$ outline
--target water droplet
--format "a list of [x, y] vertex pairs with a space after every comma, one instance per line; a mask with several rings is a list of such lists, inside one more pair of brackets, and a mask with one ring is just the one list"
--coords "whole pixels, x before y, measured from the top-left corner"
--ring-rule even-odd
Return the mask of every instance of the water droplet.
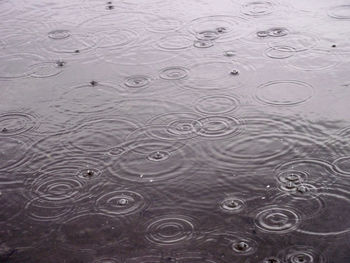
[[98, 84], [98, 82], [93, 80], [91, 82], [90, 80], [90, 85], [93, 86], [99, 85]]
[[228, 57], [232, 57], [236, 55], [236, 51], [232, 50], [228, 50], [224, 52], [224, 55]]
[[239, 212], [244, 209], [245, 205], [243, 201], [239, 199], [232, 197], [230, 197], [225, 199], [221, 202], [220, 207], [226, 212], [234, 213]]
[[241, 252], [245, 252], [250, 249], [250, 248], [249, 244], [244, 241], [239, 241], [239, 242], [232, 244], [232, 249], [237, 252], [239, 253]]
[[145, 87], [149, 85], [151, 80], [150, 77], [149, 77], [145, 75], [132, 75], [134, 76], [127, 77], [124, 82], [125, 86], [132, 88], [140, 88]]
[[151, 152], [153, 153], [149, 154], [147, 158], [152, 161], [163, 161], [169, 158], [170, 154], [168, 152], [162, 151], [157, 151], [155, 152]]
[[269, 36], [276, 37], [280, 37], [288, 35], [289, 31], [287, 28], [281, 27], [274, 27], [267, 30]]
[[221, 34], [225, 33], [229, 30], [225, 27], [218, 27], [217, 29], [216, 27], [216, 32], [220, 33]]
[[232, 75], [239, 75], [239, 71], [235, 69], [234, 69], [229, 73]]

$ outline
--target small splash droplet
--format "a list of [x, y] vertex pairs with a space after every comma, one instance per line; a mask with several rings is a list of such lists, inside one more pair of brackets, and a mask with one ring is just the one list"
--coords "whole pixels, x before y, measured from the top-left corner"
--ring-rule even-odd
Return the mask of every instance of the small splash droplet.
[[250, 248], [249, 244], [244, 241], [239, 241], [241, 242], [234, 243], [232, 246], [233, 250], [237, 252], [246, 252]]
[[220, 27], [216, 28], [216, 30], [217, 32], [223, 34], [221, 33], [226, 33], [227, 32], [227, 28], [223, 27]]
[[98, 83], [98, 82], [93, 80], [91, 81], [90, 82], [91, 87], [92, 86], [96, 86]]
[[335, 48], [336, 46], [336, 44], [333, 44], [332, 47]]
[[234, 69], [229, 73], [232, 75], [239, 75], [239, 71], [235, 69]]
[[56, 62], [56, 66], [58, 67], [62, 67], [67, 63], [61, 60], [57, 60]]
[[76, 50], [73, 52], [77, 53], [80, 53], [80, 50]]
[[8, 132], [8, 129], [7, 128], [4, 128], [0, 131], [4, 133]]
[[168, 153], [164, 151], [155, 151], [157, 152], [152, 152], [152, 153], [148, 155], [148, 159], [152, 161], [161, 161], [165, 160], [169, 157], [169, 153]]
[[120, 206], [124, 206], [128, 204], [128, 200], [124, 198], [122, 198], [118, 200], [117, 204]]

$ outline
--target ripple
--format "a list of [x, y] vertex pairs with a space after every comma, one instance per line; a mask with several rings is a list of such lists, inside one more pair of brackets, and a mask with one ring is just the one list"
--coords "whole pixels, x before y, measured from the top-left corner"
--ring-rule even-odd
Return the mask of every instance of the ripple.
[[350, 176], [350, 156], [344, 156], [339, 158], [335, 160], [334, 160], [333, 164], [335, 171], [342, 175], [349, 176]]
[[285, 59], [294, 56], [294, 55], [296, 51], [294, 48], [287, 46], [274, 46], [267, 48], [264, 52], [264, 54], [268, 57], [275, 59]]
[[168, 67], [161, 69], [159, 75], [162, 79], [171, 80], [176, 80], [186, 78], [188, 75], [189, 70], [187, 68], [179, 66], [170, 66], [172, 67]]
[[214, 40], [218, 38], [219, 38], [219, 33], [216, 31], [207, 30], [205, 31], [201, 31], [196, 33], [196, 38], [199, 40]]
[[143, 75], [133, 75], [128, 77], [127, 77], [124, 82], [124, 85], [130, 88], [143, 88], [149, 85], [151, 81], [151, 79], [149, 76]]
[[38, 63], [30, 66], [32, 73], [30, 73], [30, 76], [36, 78], [45, 78], [52, 77], [58, 75], [63, 72], [63, 68], [65, 63], [59, 60], [57, 61], [50, 61]]
[[269, 36], [274, 37], [281, 37], [285, 36], [289, 34], [289, 30], [287, 28], [283, 27], [272, 27], [274, 28], [269, 28], [267, 31]]
[[28, 152], [29, 147], [26, 142], [17, 139], [5, 137], [0, 137], [0, 141], [1, 147], [0, 156], [1, 162], [0, 166], [0, 170], [5, 170], [10, 171], [15, 168], [22, 165], [26, 162], [30, 160], [31, 156], [28, 156], [27, 152]]
[[43, 59], [40, 56], [32, 54], [26, 53], [22, 53], [24, 54], [13, 54], [2, 56], [0, 58], [1, 62], [0, 71], [0, 79], [12, 79], [24, 77], [28, 76], [33, 73], [35, 73], [35, 69], [31, 66], [38, 63], [42, 63]]
[[275, 11], [275, 5], [273, 2], [265, 1], [252, 1], [242, 5], [242, 13], [249, 16], [253, 16], [256, 17], [268, 15]]
[[185, 34], [171, 34], [173, 35], [165, 36], [163, 37], [158, 40], [156, 44], [160, 49], [168, 51], [178, 51], [190, 48], [193, 46], [193, 39], [187, 35]]
[[265, 83], [261, 85], [257, 88], [256, 98], [262, 103], [277, 106], [288, 106], [297, 105], [305, 102], [309, 100], [313, 95], [313, 87], [310, 85], [304, 82], [293, 80], [279, 80], [277, 81], [273, 81]]
[[213, 96], [209, 96], [201, 97], [195, 104], [195, 109], [201, 113], [208, 114], [221, 114], [233, 111], [234, 110], [239, 106], [239, 100], [234, 97], [223, 95], [211, 95]]
[[60, 203], [52, 202], [52, 200], [45, 200], [41, 197], [37, 197], [29, 201], [25, 206], [25, 212], [27, 217], [36, 222], [61, 222], [68, 219], [72, 217], [76, 212], [75, 206], [73, 204], [65, 203]]
[[140, 211], [145, 208], [146, 204], [144, 197], [140, 194], [136, 192], [128, 190], [117, 190], [119, 191], [114, 191], [103, 195], [97, 199], [95, 205], [98, 211], [108, 215], [121, 215], [132, 214]]
[[230, 213], [238, 213], [244, 209], [245, 208], [245, 204], [243, 200], [233, 197], [228, 197], [221, 201], [220, 206], [220, 207], [223, 212]]
[[48, 38], [41, 42], [43, 48], [51, 52], [59, 54], [79, 54], [83, 52], [88, 51], [96, 47], [98, 40], [97, 36], [93, 33], [89, 32], [81, 32], [83, 31], [77, 32], [72, 30], [64, 29], [51, 30], [53, 31], [48, 32]]
[[118, 96], [118, 89], [112, 85], [98, 82], [96, 84], [95, 81], [93, 86], [91, 83], [82, 84], [77, 86], [70, 87], [62, 93], [57, 102], [53, 102], [53, 105], [61, 111], [71, 113], [87, 114], [100, 112], [107, 111], [113, 108], [114, 105], [112, 103]]
[[153, 126], [153, 128], [149, 129], [148, 134], [152, 137], [169, 141], [174, 140], [183, 140], [193, 138], [197, 136], [199, 131], [202, 127], [200, 122], [197, 120], [201, 117], [199, 115], [189, 112], [174, 112], [155, 116], [146, 123]]
[[71, 32], [69, 30], [61, 29], [57, 29], [52, 31], [51, 30], [48, 34], [48, 37], [55, 40], [60, 40], [65, 39], [71, 37]]
[[193, 238], [195, 234], [195, 225], [192, 219], [188, 217], [184, 216], [176, 215], [172, 216], [170, 215], [168, 216], [163, 216], [149, 222], [146, 231], [146, 239], [154, 244], [163, 246], [176, 245], [185, 243]]
[[38, 117], [32, 114], [24, 112], [19, 112], [13, 111], [15, 112], [8, 112], [1, 114], [0, 115], [0, 136], [11, 136], [20, 134], [28, 132], [32, 130], [35, 130], [39, 125]]
[[70, 250], [95, 250], [108, 247], [114, 247], [120, 243], [120, 239], [124, 228], [122, 222], [115, 217], [112, 218], [104, 215], [96, 214], [82, 214], [74, 217], [63, 223], [60, 227], [57, 234], [57, 239], [58, 243]]
[[209, 138], [215, 138], [222, 137], [230, 135], [231, 136], [236, 134], [240, 132], [240, 128], [241, 124], [239, 120], [234, 118], [223, 116], [209, 116], [197, 120], [200, 126], [197, 133], [201, 136]]
[[149, 22], [147, 29], [148, 30], [152, 32], [161, 33], [167, 33], [171, 32], [176, 31], [182, 27], [183, 23], [182, 21], [176, 18], [172, 17], [156, 17], [158, 18], [150, 19]]
[[275, 38], [268, 44], [272, 47], [277, 46], [285, 46], [289, 47], [293, 49], [297, 52], [305, 51], [311, 49], [316, 46], [319, 40], [318, 38], [310, 34], [302, 33], [289, 33], [289, 34], [283, 37], [279, 38]]
[[237, 61], [230, 61], [203, 60], [199, 62], [188, 66], [189, 73], [187, 78], [176, 81], [176, 84], [182, 88], [187, 88], [191, 89], [202, 90], [231, 89], [240, 87], [247, 83], [253, 76], [255, 72], [254, 68], [249, 64]]
[[197, 163], [193, 159], [194, 154], [191, 148], [176, 141], [174, 142], [169, 142], [161, 140], [149, 139], [144, 139], [141, 141], [133, 142], [129, 143], [128, 147], [123, 147], [127, 150], [118, 156], [118, 158], [110, 165], [109, 170], [111, 172], [113, 179], [123, 179], [128, 181], [141, 182], [152, 182], [162, 180], [178, 180], [195, 169]]
[[25, 202], [23, 201], [25, 201], [21, 194], [17, 191], [5, 190], [1, 190], [0, 199], [0, 205], [1, 209], [0, 216], [0, 225], [7, 222], [11, 222], [12, 220], [20, 215], [23, 210]]
[[130, 133], [138, 129], [139, 125], [135, 122], [133, 120], [119, 117], [109, 118], [87, 120], [72, 131], [67, 139], [67, 145], [74, 148], [84, 152], [108, 152], [112, 148], [121, 144]]
[[93, 263], [118, 263], [121, 261], [116, 260], [118, 259], [108, 257], [108, 258], [106, 257], [104, 257], [93, 261]]
[[331, 7], [329, 11], [328, 10], [328, 15], [333, 18], [338, 19], [350, 19], [350, 5], [338, 5], [340, 6], [335, 6]]
[[298, 185], [301, 184], [306, 181], [309, 176], [306, 172], [302, 171], [294, 170], [286, 170], [288, 171], [283, 171], [276, 176], [277, 181], [282, 184], [293, 183]]
[[[321, 189], [318, 191], [318, 195], [324, 202], [324, 207], [318, 215], [318, 216], [310, 218], [311, 219], [304, 220], [300, 227], [297, 231], [301, 233], [313, 236], [338, 236], [344, 234], [349, 233], [350, 229], [350, 225], [348, 219], [350, 215], [349, 205], [350, 201], [350, 195], [348, 191], [344, 189], [344, 185], [335, 184], [325, 189]], [[327, 220], [322, 220], [327, 217]]]
[[193, 46], [197, 48], [209, 48], [214, 46], [214, 42], [210, 40], [196, 40], [193, 42]]
[[98, 48], [107, 49], [118, 49], [130, 47], [138, 42], [140, 37], [138, 33], [136, 31], [129, 29], [118, 29], [106, 30], [105, 28], [98, 32], [97, 31], [97, 35], [99, 39], [98, 44]]
[[329, 51], [318, 51], [320, 50], [315, 51], [313, 50], [314, 51], [302, 52], [296, 53], [292, 58], [288, 59], [288, 65], [294, 68], [301, 70], [309, 71], [320, 70], [324, 70], [329, 69], [334, 67], [340, 63], [340, 59], [337, 55], [333, 54]]
[[294, 247], [290, 247], [283, 250], [278, 253], [278, 257], [279, 257], [285, 260], [285, 262], [292, 263], [311, 263], [315, 262], [319, 263], [323, 263], [327, 262], [326, 258], [324, 256], [321, 252], [316, 250], [312, 247], [306, 246], [292, 246]]
[[240, 17], [231, 16], [223, 15], [216, 15], [212, 16], [208, 16], [197, 18], [191, 21], [189, 25], [189, 31], [197, 37], [200, 35], [202, 40], [203, 34], [200, 32], [215, 32], [218, 34], [210, 33], [210, 38], [216, 37], [216, 40], [219, 42], [231, 41], [235, 39], [241, 38], [245, 33], [247, 28], [248, 28], [248, 24], [246, 20]]
[[271, 233], [281, 234], [293, 231], [297, 229], [299, 225], [301, 220], [300, 216], [297, 212], [292, 209], [288, 207], [283, 207], [272, 206], [263, 208], [260, 212], [258, 212], [254, 220], [256, 226], [261, 230], [266, 232]]

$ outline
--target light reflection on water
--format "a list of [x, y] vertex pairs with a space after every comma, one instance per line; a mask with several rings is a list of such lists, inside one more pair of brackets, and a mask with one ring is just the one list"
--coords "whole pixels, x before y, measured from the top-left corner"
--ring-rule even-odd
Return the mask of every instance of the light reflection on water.
[[52, 2], [45, 0], [34, 2], [2, 0], [0, 4], [2, 31], [0, 39], [0, 262], [75, 262], [100, 263], [143, 262], [210, 263], [227, 262], [295, 263], [306, 262], [325, 263], [349, 261], [350, 226], [349, 222], [350, 184], [350, 161], [348, 105], [350, 79], [348, 69], [349, 61], [350, 6], [346, 2], [269, 0], [177, 1], [119, 1], [81, 0]]

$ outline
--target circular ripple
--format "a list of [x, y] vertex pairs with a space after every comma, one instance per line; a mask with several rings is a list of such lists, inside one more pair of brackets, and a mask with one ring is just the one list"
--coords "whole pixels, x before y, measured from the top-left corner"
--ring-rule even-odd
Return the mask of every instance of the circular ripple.
[[120, 190], [105, 194], [97, 199], [95, 206], [101, 212], [110, 215], [122, 215], [135, 213], [142, 210], [145, 206], [145, 202], [144, 197], [140, 194], [136, 192], [127, 190]]
[[0, 114], [0, 136], [11, 136], [16, 135], [27, 132], [31, 130], [34, 130], [38, 125], [38, 121], [36, 116], [28, 113], [22, 112], [5, 112], [7, 113]]
[[292, 170], [288, 170], [280, 173], [276, 176], [277, 181], [282, 184], [293, 183], [298, 185], [306, 181], [309, 175], [305, 172], [304, 171]]
[[294, 48], [287, 46], [274, 46], [267, 48], [264, 52], [264, 54], [268, 57], [275, 59], [285, 59], [291, 57], [295, 54], [296, 50]]
[[149, 76], [143, 75], [134, 75], [126, 78], [124, 82], [124, 85], [130, 88], [141, 88], [145, 87], [149, 85], [151, 81], [151, 79]]
[[31, 158], [27, 153], [28, 149], [28, 145], [24, 142], [20, 140], [12, 138], [4, 137], [0, 137], [1, 150], [0, 151], [0, 159], [1, 161], [0, 166], [0, 170], [8, 170], [12, 169], [21, 165], [27, 161]]
[[289, 47], [293, 49], [297, 52], [305, 51], [310, 49], [314, 47], [317, 43], [319, 41], [318, 38], [312, 35], [301, 33], [289, 33], [289, 34], [280, 38], [273, 39], [269, 44], [271, 47], [278, 46], [285, 46]]
[[238, 99], [229, 96], [223, 95], [215, 95], [211, 96], [206, 96], [199, 99], [195, 104], [195, 109], [200, 112], [206, 114], [214, 114], [212, 115], [226, 113], [234, 110], [238, 107], [239, 103]]
[[288, 207], [280, 207], [270, 206], [272, 207], [267, 207], [258, 212], [255, 218], [255, 224], [260, 230], [271, 233], [275, 233], [280, 234], [285, 233], [296, 230], [300, 223], [300, 216], [297, 212], [292, 209]]
[[[43, 41], [44, 48], [45, 48], [52, 52], [62, 54], [66, 53], [71, 54], [78, 54], [82, 52], [90, 50], [95, 47], [98, 41], [97, 36], [92, 33], [83, 33], [85, 32], [77, 33], [65, 30], [54, 30], [49, 33], [49, 37], [47, 41]], [[50, 34], [55, 37], [56, 38], [50, 37]], [[51, 32], [57, 32], [56, 34]]]
[[176, 245], [181, 244], [192, 239], [195, 234], [195, 227], [192, 219], [184, 216], [179, 216], [164, 216], [151, 221], [148, 225], [146, 231], [146, 239], [151, 242], [157, 245]]
[[341, 174], [346, 176], [350, 176], [350, 156], [346, 156], [336, 159], [333, 163], [333, 164], [335, 171]]
[[188, 66], [189, 73], [187, 78], [176, 81], [179, 87], [183, 88], [187, 88], [199, 90], [209, 90], [237, 88], [242, 86], [252, 78], [254, 73], [254, 69], [249, 65], [240, 62], [234, 61], [229, 62], [225, 61], [203, 60], [203, 61]]
[[183, 22], [180, 20], [173, 17], [156, 17], [158, 18], [150, 19], [149, 22], [147, 29], [148, 30], [152, 32], [161, 33], [165, 33], [172, 32], [177, 30], [182, 26]]
[[274, 81], [268, 82], [259, 86], [257, 90], [256, 97], [261, 103], [277, 106], [288, 106], [297, 105], [305, 102], [309, 100], [313, 95], [313, 87], [306, 83], [300, 81], [290, 80], [281, 80], [279, 81]]
[[198, 134], [201, 136], [211, 138], [215, 138], [231, 135], [237, 134], [240, 130], [240, 128], [241, 124], [240, 124], [239, 120], [238, 120], [234, 118], [222, 116], [208, 116], [210, 117], [205, 117], [197, 120], [200, 126], [198, 130]]
[[197, 40], [193, 42], [193, 46], [197, 48], [209, 48], [213, 46], [214, 46], [214, 42], [210, 40]]
[[350, 5], [338, 5], [340, 6], [335, 6], [329, 9], [331, 10], [328, 11], [328, 15], [333, 18], [340, 19], [350, 19]]
[[295, 247], [290, 247], [283, 250], [278, 253], [278, 257], [284, 259], [285, 262], [290, 263], [324, 263], [327, 261], [323, 254], [311, 247], [305, 246], [293, 246]]
[[180, 140], [189, 139], [197, 136], [199, 131], [201, 128], [201, 123], [197, 120], [201, 117], [198, 115], [193, 113], [189, 113], [183, 112], [185, 113], [173, 113], [163, 114], [150, 119], [147, 123], [151, 125], [158, 125], [153, 127], [153, 129], [149, 129], [148, 134], [152, 137], [169, 141], [172, 140]]
[[163, 37], [159, 40], [158, 40], [156, 44], [160, 49], [168, 51], [178, 51], [186, 49], [191, 48], [193, 44], [193, 39], [187, 35], [183, 34], [175, 34]]
[[59, 29], [51, 31], [48, 33], [48, 37], [55, 40], [59, 40], [63, 39], [68, 38], [71, 36], [71, 32], [68, 30], [62, 29]]
[[227, 213], [238, 213], [244, 209], [245, 208], [245, 204], [243, 200], [233, 197], [228, 197], [221, 201], [220, 206], [221, 210]]
[[100, 119], [88, 121], [79, 126], [73, 131], [69, 135], [67, 139], [68, 146], [75, 148], [84, 152], [107, 152], [114, 147], [122, 143], [129, 134], [134, 131], [139, 127], [137, 123], [130, 119], [118, 118], [103, 118], [105, 119]]
[[289, 34], [289, 30], [287, 28], [281, 27], [272, 27], [274, 28], [270, 28], [266, 31], [268, 31], [268, 35], [272, 37], [281, 37], [285, 36]]
[[36, 64], [30, 66], [32, 70], [31, 69], [32, 73], [30, 75], [31, 77], [38, 78], [45, 78], [55, 76], [63, 72], [64, 62], [58, 61], [50, 61], [48, 62], [44, 62]]
[[[344, 185], [335, 184], [325, 189], [320, 189], [317, 194], [324, 202], [324, 207], [317, 216], [303, 221], [300, 227], [297, 231], [306, 234], [313, 236], [337, 236], [348, 233], [350, 232], [350, 225], [348, 219], [350, 215], [350, 194], [347, 189], [344, 189]], [[324, 220], [325, 217], [328, 220]]]
[[216, 31], [207, 30], [205, 31], [197, 32], [196, 34], [196, 38], [199, 40], [214, 40], [218, 38], [219, 38], [219, 33]]
[[39, 56], [32, 54], [28, 54], [24, 53], [22, 54], [14, 54], [2, 56], [0, 58], [1, 63], [0, 66], [0, 79], [11, 79], [24, 77], [28, 76], [33, 73], [35, 73], [35, 69], [31, 66], [38, 63], [42, 63], [43, 59]]
[[294, 68], [301, 70], [309, 71], [320, 70], [324, 70], [329, 69], [334, 67], [340, 63], [340, 59], [337, 55], [333, 54], [329, 51], [310, 51], [306, 52], [303, 52], [295, 53], [293, 57], [288, 60], [288, 65]]
[[118, 96], [118, 91], [115, 87], [108, 84], [100, 83], [99, 82], [92, 84], [85, 84], [71, 87], [60, 96], [58, 102], [54, 102], [55, 107], [62, 111], [67, 112], [83, 114], [86, 114], [99, 112], [106, 111], [113, 108], [113, 102]]
[[115, 217], [112, 218], [108, 216], [97, 214], [82, 214], [74, 217], [63, 223], [60, 227], [57, 234], [57, 241], [64, 247], [69, 249], [86, 250], [94, 250], [109, 247], [114, 247], [120, 243], [120, 238], [122, 234], [124, 227], [121, 222]]
[[[118, 156], [118, 158], [110, 165], [109, 169], [113, 177], [124, 179], [129, 181], [142, 182], [150, 182], [162, 180], [171, 180], [169, 179], [179, 180], [193, 169], [195, 168], [195, 161], [190, 157], [194, 154], [190, 148], [173, 142], [159, 141], [152, 139], [145, 139], [136, 143], [131, 142], [125, 152]], [[178, 147], [182, 147], [176, 150], [174, 150]]]
[[189, 70], [187, 68], [179, 66], [174, 66], [170, 67], [167, 67], [162, 69], [159, 74], [162, 79], [171, 80], [176, 80], [186, 78], [188, 75]]
[[99, 38], [98, 47], [98, 48], [115, 49], [126, 48], [134, 44], [138, 41], [139, 37], [139, 34], [135, 31], [128, 29], [119, 29], [107, 30], [103, 29], [103, 30], [97, 33]]
[[34, 221], [39, 222], [53, 222], [62, 221], [74, 216], [75, 212], [75, 208], [73, 204], [52, 202], [52, 200], [45, 200], [41, 198], [43, 197], [39, 197], [31, 200], [25, 205], [25, 212], [28, 217]]
[[275, 5], [271, 2], [267, 1], [254, 1], [250, 2], [243, 4], [242, 9], [242, 13], [247, 15], [256, 17], [263, 16], [271, 14], [274, 10], [275, 9]]
[[189, 30], [194, 36], [198, 37], [198, 34], [203, 40], [203, 36], [202, 32], [211, 32], [209, 37], [212, 41], [214, 37], [218, 42], [231, 41], [237, 39], [241, 37], [245, 34], [248, 24], [246, 20], [242, 18], [233, 16], [219, 15], [215, 15], [213, 16], [209, 16], [197, 18], [191, 21], [189, 26]]

